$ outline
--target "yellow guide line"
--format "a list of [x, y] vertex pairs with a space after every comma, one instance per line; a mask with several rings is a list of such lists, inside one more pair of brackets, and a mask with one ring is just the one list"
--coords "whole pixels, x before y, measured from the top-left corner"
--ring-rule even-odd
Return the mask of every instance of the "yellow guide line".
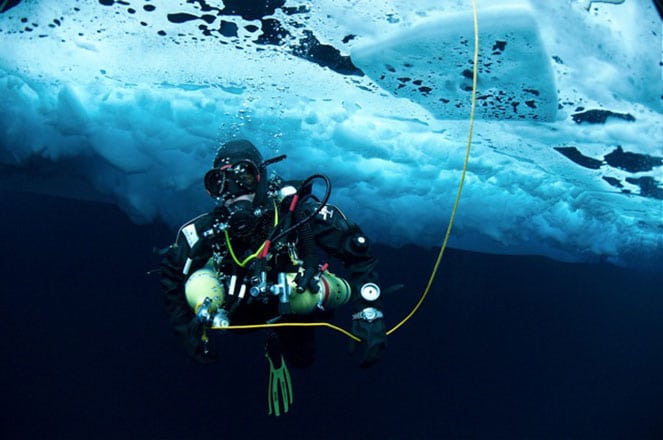
[[[479, 39], [478, 18], [476, 0], [472, 0], [474, 36], [473, 77], [472, 81], [471, 108], [469, 120], [469, 127], [463, 167], [461, 177], [452, 211], [444, 239], [426, 286], [418, 301], [408, 315], [392, 328], [385, 333], [389, 336], [407, 322], [420, 308], [428, 294], [437, 274], [453, 226], [463, 187], [468, 165], [471, 148], [476, 102], [477, 74], [477, 70], [479, 50]], [[246, 325], [234, 325], [223, 327], [210, 327], [214, 330], [229, 330], [252, 329], [283, 327], [327, 327], [339, 332], [358, 342], [362, 340], [345, 329], [327, 322], [315, 322], [313, 323], [281, 323]]]

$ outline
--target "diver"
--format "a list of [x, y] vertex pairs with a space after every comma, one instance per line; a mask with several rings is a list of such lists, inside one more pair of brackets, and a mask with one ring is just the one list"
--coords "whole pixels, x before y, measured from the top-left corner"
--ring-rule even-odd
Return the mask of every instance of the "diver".
[[[327, 203], [331, 189], [329, 181], [324, 175], [316, 174], [303, 181], [285, 181], [275, 173], [268, 177], [267, 165], [285, 159], [285, 155], [264, 161], [256, 146], [246, 140], [233, 140], [222, 145], [204, 179], [206, 191], [218, 202], [212, 210], [193, 219], [181, 227], [174, 242], [166, 251], [160, 268], [162, 289], [171, 325], [183, 343], [187, 353], [199, 362], [208, 363], [217, 359], [206, 330], [227, 326], [266, 323], [311, 322], [329, 321], [336, 307], [347, 303], [352, 315], [352, 332], [359, 337], [364, 348], [359, 366], [368, 367], [380, 359], [386, 346], [386, 336], [376, 269], [377, 259], [372, 255], [368, 239], [357, 225], [352, 222], [336, 207]], [[269, 331], [266, 346], [267, 359], [273, 368], [283, 361], [295, 367], [306, 367], [312, 363], [314, 356], [314, 327], [278, 327]], [[313, 194], [313, 184], [318, 179], [327, 185], [325, 195], [321, 200]], [[348, 280], [336, 275], [333, 260], [341, 263]]]

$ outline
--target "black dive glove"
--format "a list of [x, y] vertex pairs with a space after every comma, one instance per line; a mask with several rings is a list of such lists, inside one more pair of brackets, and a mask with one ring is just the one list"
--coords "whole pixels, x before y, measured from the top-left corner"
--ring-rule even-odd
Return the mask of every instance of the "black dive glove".
[[198, 362], [206, 364], [216, 362], [217, 358], [216, 354], [210, 346], [209, 339], [203, 337], [205, 325], [201, 319], [197, 317], [194, 317], [187, 326], [184, 336], [184, 344], [187, 354]]
[[[352, 333], [356, 336], [362, 339], [361, 344], [365, 346], [364, 351], [359, 367], [365, 368], [369, 367], [380, 360], [386, 347], [386, 328], [382, 317], [369, 319], [359, 317], [363, 312], [353, 315]], [[359, 343], [352, 341], [350, 350], [352, 354], [356, 349]], [[381, 314], [377, 309], [371, 309], [374, 310]]]

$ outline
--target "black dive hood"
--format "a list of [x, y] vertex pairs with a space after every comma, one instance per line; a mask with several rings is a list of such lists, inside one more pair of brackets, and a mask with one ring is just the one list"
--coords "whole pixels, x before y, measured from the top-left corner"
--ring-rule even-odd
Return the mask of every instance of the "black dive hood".
[[224, 199], [233, 198], [250, 193], [256, 193], [252, 204], [254, 209], [258, 209], [266, 203], [268, 184], [267, 165], [286, 159], [285, 154], [265, 161], [255, 145], [247, 140], [235, 140], [224, 143], [218, 150], [213, 163], [213, 168], [205, 174], [205, 186], [208, 192], [212, 197]]

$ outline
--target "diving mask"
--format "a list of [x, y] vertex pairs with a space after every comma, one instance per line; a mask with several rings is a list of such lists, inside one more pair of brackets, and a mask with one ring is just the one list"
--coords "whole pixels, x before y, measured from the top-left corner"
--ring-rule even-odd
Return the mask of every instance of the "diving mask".
[[260, 174], [258, 166], [250, 160], [242, 160], [232, 164], [225, 164], [217, 168], [212, 169], [205, 174], [204, 181], [205, 187], [210, 195], [214, 197], [232, 198], [256, 192], [257, 187], [260, 180]]

